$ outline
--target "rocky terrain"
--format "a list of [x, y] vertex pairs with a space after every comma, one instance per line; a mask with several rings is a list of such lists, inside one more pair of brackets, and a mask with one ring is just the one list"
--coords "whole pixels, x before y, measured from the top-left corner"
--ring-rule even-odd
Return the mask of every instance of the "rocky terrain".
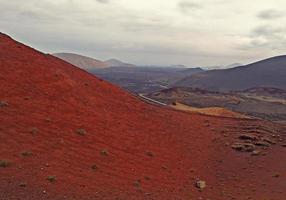
[[274, 121], [284, 121], [286, 118], [286, 104], [285, 91], [280, 89], [272, 88], [253, 88], [242, 91], [228, 92], [217, 92], [211, 91], [195, 88], [178, 87], [176, 88], [166, 89], [158, 92], [154, 92], [147, 95], [149, 97], [158, 101], [169, 104], [176, 102], [182, 103], [189, 106], [197, 108], [202, 108], [217, 107], [224, 108], [247, 115], [253, 117], [257, 118], [261, 118]]

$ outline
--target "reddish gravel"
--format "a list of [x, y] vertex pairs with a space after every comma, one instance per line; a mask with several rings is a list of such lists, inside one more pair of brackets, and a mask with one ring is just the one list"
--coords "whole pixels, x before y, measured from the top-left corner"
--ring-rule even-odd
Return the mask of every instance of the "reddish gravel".
[[[0, 34], [0, 163], [0, 200], [23, 200], [46, 199], [59, 200], [68, 199], [85, 200], [90, 199], [111, 200], [144, 199], [169, 200], [194, 199], [211, 200], [234, 199], [240, 200], [253, 199], [284, 200], [286, 195], [286, 148], [281, 146], [285, 143], [285, 135], [283, 127], [269, 122], [211, 117], [181, 112], [162, 108], [147, 104], [117, 87], [50, 55], [43, 54], [13, 40], [4, 34]], [[238, 152], [231, 149], [231, 144], [238, 141], [239, 134], [253, 132], [273, 138], [277, 144], [262, 150], [263, 154], [255, 156], [245, 152]], [[202, 192], [195, 187], [197, 178], [206, 182], [207, 186]], [[3, 167], [3, 161], [8, 162], [8, 166]]]

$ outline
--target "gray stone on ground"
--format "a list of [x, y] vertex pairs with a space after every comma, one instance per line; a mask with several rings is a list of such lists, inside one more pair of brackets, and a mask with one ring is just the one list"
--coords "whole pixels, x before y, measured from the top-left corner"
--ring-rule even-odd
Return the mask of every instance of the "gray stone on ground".
[[203, 190], [206, 186], [206, 182], [201, 180], [198, 180], [196, 183], [196, 187], [201, 190]]
[[245, 152], [253, 152], [255, 149], [255, 145], [254, 145], [251, 143], [234, 143], [232, 146], [232, 148], [238, 151]]

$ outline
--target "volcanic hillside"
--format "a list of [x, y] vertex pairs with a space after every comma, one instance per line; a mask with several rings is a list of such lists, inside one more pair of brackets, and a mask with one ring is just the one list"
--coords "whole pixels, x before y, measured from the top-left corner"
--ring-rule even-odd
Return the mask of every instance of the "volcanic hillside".
[[97, 78], [90, 74], [50, 55], [43, 54], [13, 40], [4, 34], [0, 34], [0, 176], [0, 200], [19, 199], [23, 200], [46, 199], [58, 200], [69, 199], [85, 200], [154, 199], [158, 200], [191, 199], [213, 200], [230, 199], [252, 199], [259, 200], [263, 199], [280, 200], [286, 197], [285, 184], [286, 156], [284, 128], [268, 122], [231, 119], [201, 116], [162, 108], [144, 103], [135, 97], [108, 83]]
[[225, 91], [244, 90], [249, 88], [258, 87], [271, 87], [283, 89], [286, 89], [286, 56], [278, 56], [251, 64], [243, 66], [232, 68], [231, 69], [213, 70], [208, 71], [192, 75], [183, 79], [179, 81], [174, 85], [179, 86], [198, 88], [210, 90], [221, 91]]

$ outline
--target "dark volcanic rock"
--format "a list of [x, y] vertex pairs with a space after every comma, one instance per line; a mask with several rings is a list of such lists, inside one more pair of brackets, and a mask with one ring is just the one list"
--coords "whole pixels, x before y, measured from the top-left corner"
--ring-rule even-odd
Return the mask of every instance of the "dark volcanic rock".
[[255, 150], [255, 145], [251, 143], [236, 143], [232, 145], [232, 148], [238, 151], [245, 152], [251, 152]]
[[253, 140], [253, 141], [258, 139], [259, 138], [255, 135], [249, 134], [243, 134], [239, 136], [239, 139], [246, 140]]

